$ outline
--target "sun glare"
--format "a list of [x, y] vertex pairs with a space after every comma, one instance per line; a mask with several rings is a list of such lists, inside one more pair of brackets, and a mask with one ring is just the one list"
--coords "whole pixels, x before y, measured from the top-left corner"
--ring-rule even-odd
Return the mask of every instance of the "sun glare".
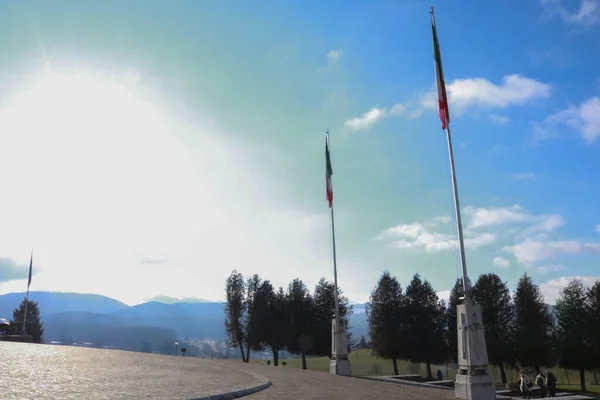
[[[72, 262], [86, 254], [107, 262], [128, 264], [138, 263], [141, 258], [167, 258], [182, 254], [185, 246], [193, 236], [194, 229], [188, 221], [194, 219], [194, 210], [208, 201], [196, 174], [196, 167], [171, 126], [171, 121], [159, 105], [140, 96], [137, 86], [112, 79], [80, 74], [76, 75], [49, 73], [16, 94], [0, 110], [0, 182], [8, 195], [3, 198], [5, 212], [0, 211], [2, 225], [11, 227], [10, 231], [0, 233], [0, 242], [9, 252], [22, 251], [18, 244], [28, 243], [46, 250], [41, 257], [61, 257], [52, 262], [54, 275], [62, 267], [67, 274], [73, 264], [64, 258], [65, 248], [71, 248]], [[104, 260], [103, 248], [111, 248], [111, 259], [118, 253], [120, 260]]]

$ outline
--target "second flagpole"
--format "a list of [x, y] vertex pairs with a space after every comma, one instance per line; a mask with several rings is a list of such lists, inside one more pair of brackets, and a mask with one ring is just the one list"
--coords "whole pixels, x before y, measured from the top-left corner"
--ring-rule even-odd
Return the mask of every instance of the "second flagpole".
[[333, 191], [331, 178], [332, 174], [329, 146], [329, 129], [326, 132], [326, 179], [327, 199], [329, 204], [331, 219], [331, 225], [333, 256], [334, 278], [334, 316], [332, 319], [332, 347], [330, 365], [330, 373], [336, 375], [351, 376], [350, 362], [348, 356], [345, 321], [341, 317], [340, 313], [339, 296], [337, 273], [337, 260], [335, 236], [335, 224], [333, 202]]
[[[335, 309], [335, 314], [336, 322], [339, 318], [339, 295], [338, 291], [337, 268], [336, 248], [335, 233], [335, 227], [334, 212], [333, 201], [331, 202], [330, 213], [331, 217], [332, 237], [333, 266], [334, 274], [334, 287]], [[327, 128], [326, 135], [327, 145], [328, 149], [330, 148], [329, 131]], [[332, 184], [330, 181], [331, 188], [332, 190]], [[337, 329], [337, 323], [336, 326]]]

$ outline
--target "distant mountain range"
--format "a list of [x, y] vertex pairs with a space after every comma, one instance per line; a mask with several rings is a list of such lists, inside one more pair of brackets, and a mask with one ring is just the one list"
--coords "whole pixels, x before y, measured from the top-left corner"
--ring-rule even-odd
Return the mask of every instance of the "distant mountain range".
[[[175, 332], [178, 337], [225, 339], [226, 335], [224, 328], [224, 303], [200, 301], [196, 302], [188, 301], [169, 304], [163, 302], [153, 301], [133, 306], [129, 306], [117, 300], [105, 296], [93, 294], [46, 292], [30, 292], [29, 299], [39, 303], [41, 318], [44, 324], [46, 341], [61, 340], [68, 338], [75, 340], [90, 340], [89, 336], [98, 336], [98, 332], [103, 331], [102, 337], [115, 335], [108, 333], [118, 328], [122, 332], [126, 329], [129, 333], [133, 327], [153, 327]], [[350, 321], [350, 329], [356, 341], [367, 334], [368, 330], [364, 304], [355, 304], [355, 311]], [[24, 298], [25, 293], [11, 293], [0, 296], [0, 317], [11, 319], [13, 310]], [[163, 337], [168, 331], [161, 331], [159, 336]]]

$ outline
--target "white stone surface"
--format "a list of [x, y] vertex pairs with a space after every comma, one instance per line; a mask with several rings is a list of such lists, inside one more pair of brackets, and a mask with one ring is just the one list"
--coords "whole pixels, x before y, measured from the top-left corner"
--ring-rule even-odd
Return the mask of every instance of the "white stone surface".
[[351, 370], [350, 361], [347, 359], [343, 360], [339, 359], [335, 360], [333, 359], [331, 360], [330, 361], [330, 374], [345, 376], [351, 376]]
[[489, 400], [496, 399], [495, 383], [488, 366], [488, 358], [480, 306], [469, 301], [457, 307], [458, 358], [458, 364], [459, 372], [456, 376], [455, 387], [455, 394], [456, 398], [468, 400]]
[[342, 358], [347, 357], [348, 353], [347, 338], [346, 334], [345, 323], [343, 319], [334, 318], [332, 321], [332, 355], [335, 357]]
[[492, 376], [488, 374], [489, 375], [457, 375], [455, 383], [455, 395], [457, 399], [474, 400], [491, 400], [496, 399], [495, 383]]
[[480, 366], [488, 368], [488, 358], [482, 319], [481, 308], [479, 305], [468, 302], [467, 304], [457, 305], [457, 312], [458, 354], [458, 362], [459, 368], [463, 366], [472, 368]]
[[343, 319], [334, 318], [332, 321], [332, 358], [330, 361], [330, 374], [346, 376], [351, 376], [351, 371], [350, 362], [348, 359], [348, 350], [345, 323]]

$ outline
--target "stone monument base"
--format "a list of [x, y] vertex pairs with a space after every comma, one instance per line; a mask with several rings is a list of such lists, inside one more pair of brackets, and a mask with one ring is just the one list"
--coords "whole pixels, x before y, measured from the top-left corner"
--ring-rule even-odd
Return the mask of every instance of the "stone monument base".
[[492, 400], [496, 399], [496, 392], [494, 378], [485, 370], [479, 371], [475, 370], [472, 372], [480, 372], [476, 375], [460, 374], [456, 374], [455, 389], [455, 395], [457, 399], [472, 400]]
[[329, 368], [330, 374], [338, 375], [343, 376], [351, 376], [351, 371], [350, 362], [347, 358], [345, 359], [331, 359]]
[[0, 335], [0, 341], [13, 342], [18, 342], [31, 343], [34, 341], [33, 340], [32, 336], [28, 335]]

